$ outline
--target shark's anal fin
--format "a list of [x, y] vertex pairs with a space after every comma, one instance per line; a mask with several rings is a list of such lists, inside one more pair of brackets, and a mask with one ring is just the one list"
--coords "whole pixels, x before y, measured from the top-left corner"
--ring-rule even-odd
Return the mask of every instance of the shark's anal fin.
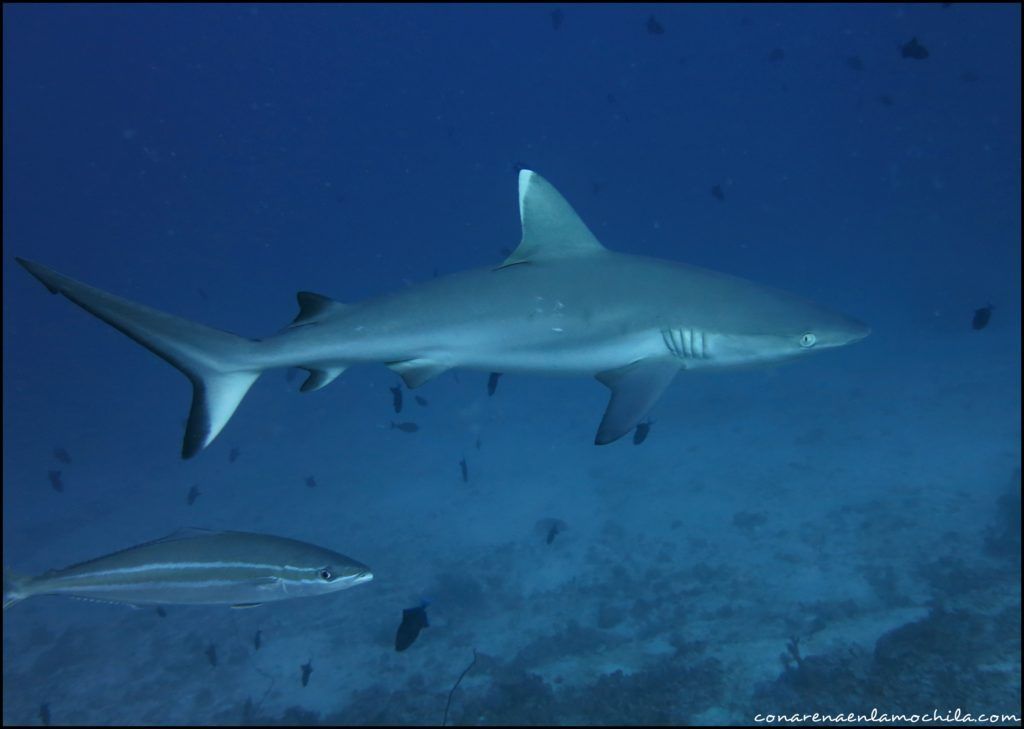
[[308, 392], [317, 390], [322, 388], [329, 384], [346, 370], [346, 366], [339, 366], [328, 368], [322, 368], [304, 367], [310, 374], [300, 388], [300, 392]]
[[433, 378], [450, 369], [448, 365], [427, 359], [413, 359], [388, 363], [388, 367], [397, 373], [403, 380], [407, 387], [411, 389], [418, 387]]
[[599, 373], [597, 379], [611, 389], [611, 397], [595, 439], [595, 444], [603, 445], [614, 441], [630, 432], [646, 415], [681, 368], [678, 363], [666, 360], [640, 360], [624, 367]]
[[537, 262], [553, 259], [604, 254], [606, 250], [579, 217], [572, 207], [556, 189], [542, 177], [529, 170], [521, 170], [519, 177], [519, 196], [522, 237], [520, 244], [498, 269], [523, 263]]

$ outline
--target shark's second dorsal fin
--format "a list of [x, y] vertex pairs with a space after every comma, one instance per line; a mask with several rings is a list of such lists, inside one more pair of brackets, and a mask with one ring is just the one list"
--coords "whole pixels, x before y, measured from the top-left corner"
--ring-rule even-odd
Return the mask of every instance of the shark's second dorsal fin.
[[604, 248], [561, 194], [545, 179], [530, 170], [521, 170], [519, 176], [519, 199], [522, 230], [522, 239], [519, 245], [499, 268], [525, 263], [561, 258], [596, 255], [606, 252]]
[[289, 326], [293, 327], [305, 325], [322, 318], [332, 312], [343, 310], [346, 306], [326, 296], [306, 291], [301, 291], [296, 294], [300, 309], [299, 313]]

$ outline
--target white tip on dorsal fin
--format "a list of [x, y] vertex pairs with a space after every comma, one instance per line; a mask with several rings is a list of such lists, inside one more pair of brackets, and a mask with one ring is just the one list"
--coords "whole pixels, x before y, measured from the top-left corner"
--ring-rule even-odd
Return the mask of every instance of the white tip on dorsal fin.
[[550, 259], [594, 255], [607, 251], [578, 216], [572, 207], [552, 185], [539, 175], [529, 170], [521, 170], [519, 176], [519, 197], [522, 239], [518, 246], [500, 268], [518, 264]]

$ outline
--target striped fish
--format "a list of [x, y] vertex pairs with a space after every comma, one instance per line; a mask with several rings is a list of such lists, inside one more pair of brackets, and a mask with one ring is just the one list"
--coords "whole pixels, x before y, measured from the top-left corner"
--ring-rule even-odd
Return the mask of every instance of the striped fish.
[[163, 538], [35, 577], [4, 579], [4, 610], [19, 601], [38, 595], [61, 594], [103, 601], [133, 604], [224, 604], [236, 607], [248, 607], [271, 601], [324, 594], [346, 589], [372, 579], [373, 575], [367, 566], [333, 551], [293, 539], [262, 534], [186, 528]]

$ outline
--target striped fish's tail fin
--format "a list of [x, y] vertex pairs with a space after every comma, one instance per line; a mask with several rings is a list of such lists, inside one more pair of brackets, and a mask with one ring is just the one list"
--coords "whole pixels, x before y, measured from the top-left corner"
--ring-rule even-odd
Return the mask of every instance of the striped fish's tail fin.
[[30, 578], [14, 575], [4, 566], [3, 573], [3, 610], [7, 610], [12, 605], [25, 599], [29, 596], [24, 589]]
[[17, 258], [18, 263], [44, 284], [51, 293], [60, 294], [112, 326], [183, 372], [193, 384], [193, 399], [182, 450], [182, 458], [190, 458], [210, 444], [226, 424], [249, 389], [263, 370], [257, 363], [258, 342], [161, 312], [113, 295], [70, 278], [37, 263]]

